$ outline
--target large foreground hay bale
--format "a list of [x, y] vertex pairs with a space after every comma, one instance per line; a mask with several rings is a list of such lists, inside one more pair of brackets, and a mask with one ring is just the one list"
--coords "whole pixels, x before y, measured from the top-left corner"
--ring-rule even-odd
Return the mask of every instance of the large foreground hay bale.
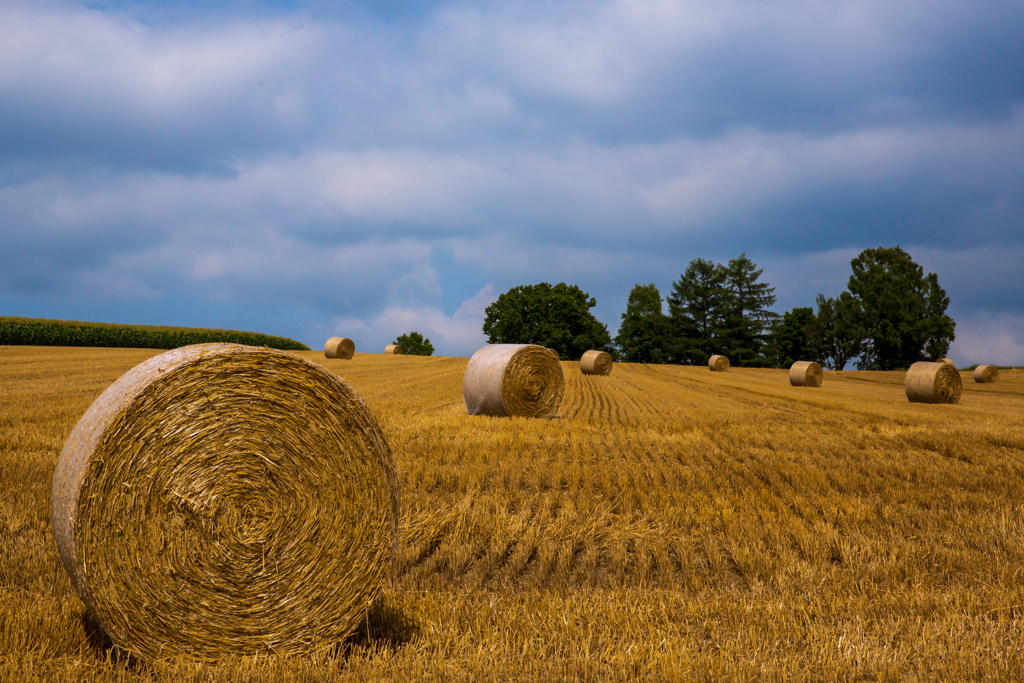
[[387, 355], [402, 355], [403, 351], [401, 346], [397, 344], [390, 344], [386, 346], [384, 353]]
[[940, 362], [945, 363], [950, 366], [955, 368], [955, 364], [953, 360], [947, 357], [943, 357], [945, 358], [941, 358], [936, 362]]
[[973, 375], [974, 380], [978, 383], [988, 383], [997, 381], [999, 377], [998, 369], [992, 365], [980, 365], [975, 368]]
[[959, 403], [962, 391], [962, 384], [959, 372], [949, 365], [942, 362], [917, 362], [910, 366], [905, 379], [905, 390], [909, 402], [934, 403]]
[[728, 358], [722, 355], [712, 355], [709, 360], [708, 364], [711, 371], [722, 372], [728, 371], [730, 366]]
[[464, 376], [464, 399], [468, 413], [472, 415], [551, 417], [557, 413], [564, 393], [564, 378], [560, 363], [544, 347], [522, 344], [496, 344], [485, 346], [478, 350], [469, 361]]
[[595, 350], [588, 350], [582, 356], [580, 362], [580, 369], [583, 374], [588, 375], [598, 375], [605, 376], [610, 375], [613, 368], [613, 359], [607, 352]]
[[803, 361], [798, 361], [793, 363], [789, 371], [789, 379], [792, 386], [821, 387], [823, 379], [823, 374], [821, 366], [817, 362]]
[[560, 355], [558, 351], [552, 348], [548, 347], [544, 347], [546, 351], [548, 351], [556, 360], [560, 360]]
[[79, 596], [117, 647], [145, 658], [180, 655], [200, 659], [263, 652], [295, 654], [332, 648], [353, 631], [390, 573], [397, 535], [398, 503], [392, 455], [377, 422], [363, 401], [339, 378], [316, 365], [285, 352], [230, 344], [205, 344], [179, 348], [151, 358], [126, 373], [98, 397], [70, 434], [59, 460], [53, 482], [51, 515], [59, 554]]
[[351, 339], [342, 337], [331, 337], [326, 342], [324, 351], [327, 358], [350, 359], [353, 357], [355, 350], [355, 344]]

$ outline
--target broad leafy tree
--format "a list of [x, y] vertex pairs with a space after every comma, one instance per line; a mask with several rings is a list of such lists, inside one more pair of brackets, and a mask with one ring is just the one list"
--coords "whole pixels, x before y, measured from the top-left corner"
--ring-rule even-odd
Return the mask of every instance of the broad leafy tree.
[[662, 296], [654, 283], [646, 285], [636, 284], [629, 295], [626, 311], [622, 316], [622, 322], [616, 340], [621, 359], [628, 362], [647, 363], [665, 363], [667, 358], [666, 346], [669, 342], [670, 332], [669, 318], [662, 312]]
[[560, 283], [554, 286], [543, 282], [538, 284], [515, 287], [503, 294], [486, 309], [483, 330], [490, 343], [531, 343], [555, 349], [563, 359], [579, 359], [585, 351], [592, 349], [602, 350], [617, 355], [606, 327], [590, 311], [596, 304], [595, 299], [575, 285]]
[[775, 303], [774, 287], [759, 281], [763, 269], [757, 269], [755, 264], [744, 253], [730, 261], [725, 269], [725, 288], [723, 325], [719, 335], [718, 353], [723, 353], [728, 356], [731, 364], [737, 366], [756, 366], [763, 367], [770, 364], [764, 353], [767, 337], [779, 315], [767, 309]]
[[816, 316], [815, 343], [818, 358], [824, 366], [832, 370], [842, 370], [848, 362], [862, 353], [863, 347], [864, 330], [861, 321], [859, 302], [844, 290], [838, 297], [833, 298], [818, 294], [816, 301], [818, 309]]
[[724, 267], [711, 261], [698, 258], [691, 261], [687, 268], [673, 285], [671, 293], [667, 297], [671, 322], [672, 340], [669, 349], [670, 361], [678, 363], [706, 364], [710, 356], [721, 351], [719, 347], [721, 334], [724, 327], [727, 301], [726, 282], [728, 273]]
[[935, 360], [945, 356], [954, 337], [955, 322], [945, 313], [949, 300], [934, 273], [924, 274], [922, 267], [915, 263], [907, 252], [898, 247], [866, 249], [851, 262], [853, 272], [848, 283], [849, 292], [858, 303], [864, 331], [864, 346], [858, 368], [888, 370], [908, 367], [915, 362], [928, 359]]
[[393, 342], [401, 347], [403, 355], [411, 355], [430, 356], [434, 352], [434, 348], [428, 338], [426, 340], [421, 333], [414, 331], [400, 336]]

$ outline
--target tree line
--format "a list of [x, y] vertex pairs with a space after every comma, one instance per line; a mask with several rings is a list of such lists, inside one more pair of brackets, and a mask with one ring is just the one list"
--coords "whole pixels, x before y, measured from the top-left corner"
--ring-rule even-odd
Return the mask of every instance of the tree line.
[[596, 304], [595, 299], [575, 285], [543, 283], [512, 288], [487, 308], [483, 329], [490, 343], [533, 343], [555, 349], [564, 358], [579, 358], [587, 349], [603, 349], [622, 361], [648, 363], [706, 364], [712, 354], [725, 354], [733, 366], [786, 368], [797, 360], [813, 360], [831, 369], [841, 369], [854, 359], [859, 369], [888, 370], [907, 367], [918, 360], [936, 360], [945, 356], [954, 337], [955, 322], [945, 313], [950, 301], [934, 273], [926, 274], [900, 246], [865, 250], [852, 260], [847, 290], [835, 297], [818, 296], [814, 307], [798, 307], [780, 314], [770, 310], [776, 301], [775, 288], [760, 279], [763, 272], [744, 253], [723, 264], [700, 258], [691, 261], [664, 299], [655, 284], [635, 285], [629, 295], [618, 335], [613, 339], [605, 326], [590, 311]]

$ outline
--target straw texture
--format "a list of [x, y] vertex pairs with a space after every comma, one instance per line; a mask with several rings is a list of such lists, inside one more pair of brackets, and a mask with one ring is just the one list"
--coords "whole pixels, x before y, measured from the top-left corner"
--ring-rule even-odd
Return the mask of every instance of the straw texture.
[[470, 360], [465, 371], [463, 390], [467, 412], [472, 415], [552, 417], [557, 413], [563, 397], [565, 383], [561, 365], [544, 347], [534, 345], [497, 344], [481, 347]]
[[580, 359], [580, 369], [583, 374], [606, 376], [611, 374], [613, 367], [613, 359], [607, 352], [595, 350], [587, 350]]
[[331, 337], [326, 342], [324, 351], [326, 358], [351, 359], [355, 351], [355, 344], [351, 339], [342, 337]]
[[955, 368], [955, 364], [952, 359], [948, 358], [949, 357], [945, 357], [940, 359], [936, 362], [940, 362], [945, 363]]
[[558, 351], [552, 348], [546, 347], [544, 347], [546, 351], [548, 351], [556, 360], [560, 360], [560, 355]]
[[722, 355], [712, 355], [709, 360], [708, 364], [711, 371], [722, 372], [728, 371], [730, 366], [728, 358]]
[[962, 383], [959, 372], [944, 362], [917, 362], [910, 366], [905, 379], [905, 389], [907, 397], [910, 402], [930, 403], [948, 403], [955, 404], [959, 402], [962, 391]]
[[793, 363], [789, 371], [789, 379], [792, 386], [815, 387], [813, 388], [821, 387], [823, 379], [823, 374], [821, 366], [817, 362], [802, 361], [798, 361]]
[[392, 454], [372, 413], [347, 384], [318, 366], [285, 352], [230, 344], [207, 344], [178, 348], [150, 359], [130, 370], [99, 396], [74, 428], [60, 456], [53, 482], [51, 515], [59, 554], [77, 592], [116, 646], [144, 658], [181, 655], [197, 659], [265, 652], [296, 654], [332, 648], [352, 631], [390, 573], [397, 538], [398, 502]]
[[989, 383], [997, 381], [999, 377], [998, 369], [992, 365], [980, 365], [975, 368], [973, 375], [975, 382], [980, 383]]
[[402, 355], [403, 351], [401, 346], [397, 344], [390, 344], [386, 346], [384, 353], [387, 355]]

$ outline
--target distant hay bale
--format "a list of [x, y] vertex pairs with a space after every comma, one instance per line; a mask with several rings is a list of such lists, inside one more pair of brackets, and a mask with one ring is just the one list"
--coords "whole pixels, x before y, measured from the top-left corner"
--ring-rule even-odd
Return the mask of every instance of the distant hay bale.
[[553, 417], [557, 412], [564, 394], [564, 377], [560, 363], [543, 347], [526, 344], [495, 344], [482, 347], [471, 358], [465, 371], [463, 390], [467, 412], [472, 415], [539, 417]]
[[973, 375], [974, 380], [978, 383], [989, 383], [998, 381], [999, 377], [998, 369], [993, 365], [980, 365], [975, 368]]
[[962, 384], [959, 372], [944, 362], [917, 362], [912, 365], [907, 372], [905, 380], [905, 389], [907, 397], [910, 402], [930, 403], [948, 403], [955, 404], [959, 402], [962, 391]]
[[402, 355], [403, 351], [401, 346], [397, 344], [390, 344], [386, 346], [384, 353], [387, 355]]
[[792, 386], [821, 387], [823, 379], [823, 374], [821, 366], [817, 362], [803, 361], [798, 361], [793, 363], [789, 371], [789, 379]]
[[327, 340], [324, 350], [325, 356], [328, 358], [351, 359], [355, 351], [355, 344], [351, 339], [342, 337], [332, 337]]
[[613, 366], [613, 359], [607, 352], [595, 350], [588, 350], [582, 356], [580, 362], [580, 369], [583, 374], [588, 375], [594, 375], [607, 376], [612, 372]]
[[720, 372], [728, 371], [730, 366], [728, 358], [722, 355], [712, 355], [709, 360], [708, 364], [711, 371]]
[[940, 359], [936, 362], [940, 362], [945, 363], [955, 368], [955, 364], [953, 360], [947, 357], [945, 357]]
[[54, 475], [51, 514], [58, 552], [80, 598], [117, 647], [146, 659], [178, 656], [209, 661], [233, 654], [301, 654], [332, 649], [356, 628], [391, 571], [399, 518], [395, 471], [388, 443], [369, 409], [347, 384], [319, 366], [286, 352], [231, 344], [204, 344], [182, 347], [151, 358], [126, 373], [103, 392], [80, 419], [65, 444]]

